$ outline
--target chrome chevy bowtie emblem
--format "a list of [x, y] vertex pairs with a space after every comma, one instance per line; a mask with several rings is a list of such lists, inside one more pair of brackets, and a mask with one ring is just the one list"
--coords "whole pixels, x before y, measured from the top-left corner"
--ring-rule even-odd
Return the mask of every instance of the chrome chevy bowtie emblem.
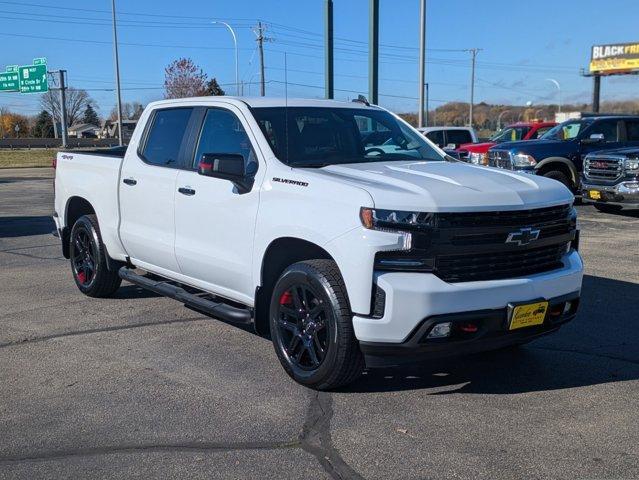
[[515, 243], [520, 246], [525, 246], [538, 239], [540, 234], [540, 230], [529, 227], [521, 228], [517, 231], [509, 233], [505, 243]]

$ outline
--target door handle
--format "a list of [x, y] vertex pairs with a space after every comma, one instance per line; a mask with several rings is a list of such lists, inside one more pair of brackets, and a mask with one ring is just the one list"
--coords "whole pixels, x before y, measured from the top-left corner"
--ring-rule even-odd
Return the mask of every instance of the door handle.
[[185, 195], [190, 196], [191, 196], [195, 195], [196, 191], [193, 189], [189, 187], [180, 187], [179, 189], [178, 187], [178, 192]]
[[137, 182], [135, 179], [131, 178], [125, 178], [124, 180], [123, 178], [123, 183], [124, 183], [128, 185], [133, 186], [137, 184]]

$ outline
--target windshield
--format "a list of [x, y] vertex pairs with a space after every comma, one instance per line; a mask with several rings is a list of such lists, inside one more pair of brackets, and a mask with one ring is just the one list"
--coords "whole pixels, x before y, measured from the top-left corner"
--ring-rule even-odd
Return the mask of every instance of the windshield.
[[[254, 115], [277, 158], [293, 167], [319, 167], [337, 164], [409, 160], [418, 160], [441, 161], [445, 159], [423, 137], [387, 112], [370, 108], [280, 107], [252, 108]], [[288, 112], [287, 119], [284, 112]]]
[[530, 127], [521, 126], [519, 127], [509, 127], [500, 132], [496, 133], [490, 140], [497, 143], [512, 141], [518, 141], [524, 139], [526, 135], [530, 129]]
[[567, 121], [554, 127], [543, 135], [540, 139], [549, 140], [567, 141], [576, 138], [581, 130], [587, 126], [584, 121]]

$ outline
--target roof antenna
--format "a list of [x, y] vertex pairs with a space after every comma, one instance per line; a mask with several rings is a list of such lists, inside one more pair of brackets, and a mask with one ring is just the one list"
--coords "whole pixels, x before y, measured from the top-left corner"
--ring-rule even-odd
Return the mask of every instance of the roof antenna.
[[289, 163], [289, 141], [288, 118], [288, 85], [287, 62], [287, 53], [285, 50], [284, 55], [284, 59], [285, 91], [285, 133], [286, 155], [286, 159], [288, 165]]

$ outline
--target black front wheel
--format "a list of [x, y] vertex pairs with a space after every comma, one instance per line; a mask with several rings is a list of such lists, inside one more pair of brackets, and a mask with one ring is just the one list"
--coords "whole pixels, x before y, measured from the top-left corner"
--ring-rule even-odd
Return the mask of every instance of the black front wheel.
[[364, 367], [363, 357], [353, 331], [352, 316], [345, 286], [337, 265], [331, 260], [318, 259], [301, 262], [289, 266], [280, 277], [273, 291], [270, 308], [270, 330], [276, 353], [286, 372], [299, 383], [320, 390], [329, 390], [351, 383], [360, 375]]
[[109, 297], [119, 288], [121, 281], [117, 271], [111, 271], [107, 268], [106, 253], [101, 237], [96, 215], [86, 215], [79, 218], [73, 226], [70, 236], [70, 257], [72, 271], [76, 285], [84, 295], [95, 297]]

